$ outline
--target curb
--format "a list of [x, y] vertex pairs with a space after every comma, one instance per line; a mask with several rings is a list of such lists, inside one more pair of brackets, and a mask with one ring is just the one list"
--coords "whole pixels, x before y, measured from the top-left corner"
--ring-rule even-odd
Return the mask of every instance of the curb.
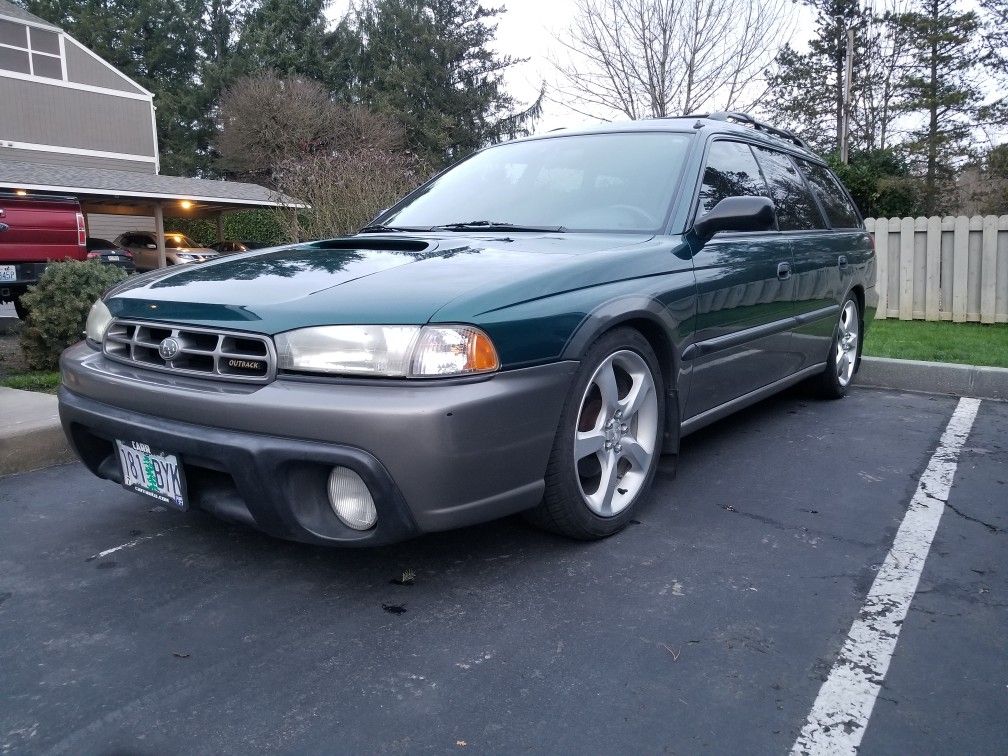
[[0, 425], [0, 476], [30, 471], [71, 461], [76, 458], [69, 446], [59, 421], [57, 399], [52, 395], [0, 387], [0, 414], [4, 421]]
[[894, 389], [1008, 401], [1008, 369], [1002, 368], [906, 360], [863, 356], [857, 378], [857, 384], [863, 386]]

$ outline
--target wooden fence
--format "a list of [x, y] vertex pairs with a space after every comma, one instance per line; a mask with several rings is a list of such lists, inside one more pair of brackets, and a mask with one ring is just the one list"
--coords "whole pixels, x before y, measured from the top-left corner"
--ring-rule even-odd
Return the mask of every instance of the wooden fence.
[[987, 323], [1008, 322], [1008, 215], [995, 216], [868, 219], [865, 226], [874, 234], [877, 257], [877, 290], [879, 298], [877, 317]]

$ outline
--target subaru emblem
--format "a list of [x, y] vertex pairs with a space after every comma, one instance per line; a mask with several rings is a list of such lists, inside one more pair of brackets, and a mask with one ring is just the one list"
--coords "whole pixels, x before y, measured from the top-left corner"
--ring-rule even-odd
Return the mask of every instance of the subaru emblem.
[[172, 337], [168, 337], [161, 341], [158, 348], [159, 355], [166, 361], [170, 361], [177, 356], [181, 348], [181, 346], [178, 340]]

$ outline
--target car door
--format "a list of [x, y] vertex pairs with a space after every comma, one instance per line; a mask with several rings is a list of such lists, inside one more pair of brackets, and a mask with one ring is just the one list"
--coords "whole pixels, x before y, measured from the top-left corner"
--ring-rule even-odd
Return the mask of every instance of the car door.
[[[776, 230], [768, 232], [719, 232], [693, 256], [697, 290], [697, 310], [692, 344], [684, 349], [683, 359], [693, 370], [686, 417], [696, 416], [784, 378], [795, 367], [791, 339], [794, 311], [790, 280], [791, 258], [788, 240]], [[768, 196], [767, 188], [750, 145], [741, 141], [717, 139], [709, 144], [694, 218], [701, 217], [727, 196]]]
[[797, 322], [794, 331], [791, 372], [796, 372], [824, 362], [838, 311], [839, 279], [835, 242], [818, 204], [792, 156], [767, 147], [758, 146], [754, 149], [776, 207], [780, 231], [790, 240], [793, 257], [793, 289]]
[[863, 250], [870, 248], [870, 242], [863, 228], [860, 216], [849, 196], [833, 173], [824, 165], [799, 158], [795, 161], [818, 202], [831, 231], [822, 235], [818, 253], [820, 271], [818, 282], [825, 290], [821, 296], [825, 309], [817, 311], [815, 303], [798, 302], [806, 313], [799, 331], [812, 350], [808, 357], [809, 362], [821, 362], [825, 359], [839, 315], [839, 309], [857, 271], [863, 264]]

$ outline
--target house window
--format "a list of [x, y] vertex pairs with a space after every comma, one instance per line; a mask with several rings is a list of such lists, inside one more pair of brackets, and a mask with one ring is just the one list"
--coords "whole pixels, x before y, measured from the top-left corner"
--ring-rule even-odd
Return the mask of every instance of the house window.
[[58, 33], [6, 20], [0, 19], [0, 69], [40, 77], [54, 79], [64, 79], [63, 72], [64, 67], [59, 36]]

